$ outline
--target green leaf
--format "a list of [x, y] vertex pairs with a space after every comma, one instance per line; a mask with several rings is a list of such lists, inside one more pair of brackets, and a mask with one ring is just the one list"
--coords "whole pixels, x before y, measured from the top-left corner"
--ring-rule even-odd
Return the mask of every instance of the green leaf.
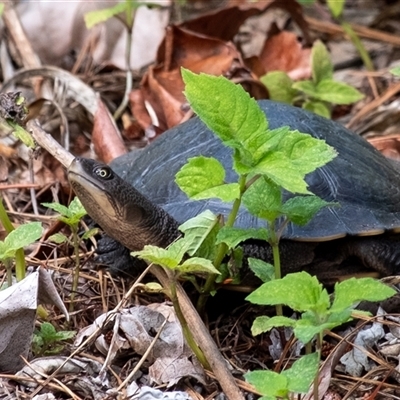
[[203, 273], [210, 274], [215, 274], [219, 275], [220, 273], [214, 266], [210, 260], [198, 257], [191, 257], [178, 267], [179, 274], [194, 274], [198, 273], [205, 274]]
[[245, 229], [225, 226], [218, 232], [216, 244], [224, 243], [231, 249], [235, 248], [241, 243], [249, 239], [268, 240], [268, 231], [263, 228], [249, 228]]
[[165, 268], [174, 269], [180, 264], [185, 253], [188, 247], [188, 243], [183, 239], [178, 240], [174, 242], [166, 249], [155, 246], [150, 245], [146, 245], [143, 250], [139, 251], [132, 252], [131, 255], [159, 265]]
[[261, 82], [267, 87], [269, 94], [270, 99], [276, 101], [283, 102], [289, 104], [293, 104], [295, 98], [297, 94], [296, 90], [292, 89], [293, 81], [285, 72], [281, 71], [274, 71], [268, 73], [260, 78]]
[[212, 198], [219, 198], [226, 202], [232, 201], [240, 196], [240, 188], [238, 183], [225, 184], [225, 170], [223, 166], [217, 159], [208, 157], [198, 156], [199, 157], [190, 158], [186, 164], [180, 169], [176, 175], [175, 180], [180, 189], [186, 193], [190, 199], [198, 200]]
[[67, 242], [68, 240], [68, 239], [64, 234], [60, 233], [56, 233], [52, 235], [48, 238], [48, 240], [57, 244], [61, 244]]
[[87, 231], [82, 235], [82, 239], [86, 240], [91, 238], [98, 234], [99, 232], [99, 228], [92, 228]]
[[28, 147], [32, 149], [34, 149], [36, 145], [36, 144], [31, 135], [22, 127], [19, 124], [9, 120], [7, 120], [7, 123], [12, 127], [13, 131], [13, 135], [22, 142]]
[[33, 222], [21, 225], [8, 234], [4, 241], [4, 245], [6, 250], [4, 256], [0, 256], [1, 259], [12, 257], [14, 256], [16, 250], [27, 246], [33, 243], [41, 237], [43, 230], [42, 226], [40, 222]]
[[249, 257], [247, 261], [248, 261], [249, 267], [251, 270], [255, 275], [257, 277], [263, 282], [267, 282], [272, 280], [275, 279], [275, 269], [273, 265], [262, 260], [255, 258], [253, 258]]
[[334, 17], [337, 18], [342, 14], [344, 5], [345, 4], [345, 0], [327, 0], [327, 4], [329, 9]]
[[244, 378], [257, 389], [257, 391], [266, 396], [282, 397], [282, 398], [286, 399], [288, 394], [288, 381], [286, 377], [273, 371], [252, 371], [244, 374]]
[[219, 218], [208, 209], [195, 217], [190, 219], [178, 227], [185, 235], [184, 237], [188, 244], [187, 249], [187, 253], [191, 256], [196, 255], [203, 258], [213, 259], [216, 251], [215, 243], [218, 231], [220, 230]]
[[400, 76], [400, 66], [396, 67], [395, 67], [389, 70], [390, 73], [396, 76]]
[[305, 93], [307, 95], [311, 97], [315, 97], [313, 96], [317, 95], [317, 90], [316, 86], [312, 81], [308, 80], [303, 80], [301, 81], [295, 82], [293, 85], [293, 89], [295, 89]]
[[327, 103], [314, 100], [311, 99], [304, 102], [302, 108], [309, 111], [326, 118], [329, 119], [331, 118], [331, 111]]
[[81, 202], [77, 196], [70, 202], [69, 207], [68, 207], [71, 213], [75, 218], [79, 218], [79, 220], [84, 216], [87, 214], [87, 213]]
[[330, 146], [323, 140], [317, 139], [308, 134], [297, 131], [292, 131], [288, 134], [284, 130], [280, 129], [269, 132], [274, 135], [274, 140], [278, 149], [283, 152], [293, 165], [294, 168], [303, 176], [313, 171], [327, 163], [337, 156], [336, 150]]
[[266, 176], [279, 186], [280, 186], [289, 191], [295, 193], [309, 194], [310, 193], [307, 189], [307, 185], [304, 179], [304, 174], [296, 168], [294, 164], [286, 156], [283, 152], [277, 151], [267, 153], [259, 163], [252, 168], [252, 172]]
[[276, 316], [272, 317], [260, 316], [255, 319], [252, 326], [251, 331], [253, 336], [255, 336], [265, 332], [267, 332], [276, 327], [293, 327], [296, 325], [296, 321], [290, 318], [282, 316]]
[[316, 196], [296, 196], [286, 201], [282, 207], [282, 212], [289, 220], [298, 225], [304, 225], [308, 223], [314, 216], [314, 215], [324, 207], [328, 206], [332, 206], [339, 205], [336, 203], [330, 203]]
[[288, 274], [284, 278], [267, 282], [263, 284], [249, 295], [246, 299], [254, 304], [267, 305], [273, 305], [282, 304], [287, 305], [291, 308], [296, 311], [316, 310], [322, 312], [328, 308], [330, 304], [329, 297], [326, 290], [324, 290], [316, 277], [310, 275], [304, 271], [298, 273]]
[[319, 366], [319, 358], [318, 353], [313, 353], [304, 356], [294, 362], [291, 368], [280, 373], [287, 378], [289, 392], [300, 393], [307, 393], [314, 379], [317, 374]]
[[84, 17], [85, 23], [87, 28], [89, 29], [98, 24], [106, 21], [112, 17], [126, 11], [127, 7], [127, 2], [123, 1], [115, 5], [115, 6], [99, 10], [92, 11], [85, 14]]
[[[187, 70], [182, 68], [182, 76], [185, 83], [185, 95], [193, 109], [203, 122], [222, 140], [225, 145], [235, 149], [235, 159], [241, 163], [250, 166], [254, 161], [254, 154], [265, 141], [268, 124], [264, 113], [253, 98], [238, 85], [221, 76], [217, 77], [204, 74], [197, 75]], [[205, 97], [205, 93], [212, 94]]]
[[40, 203], [44, 206], [53, 210], [57, 212], [61, 215], [65, 217], [71, 217], [72, 215], [69, 209], [65, 206], [58, 203]]
[[364, 96], [363, 94], [353, 87], [347, 84], [341, 82], [337, 82], [332, 80], [324, 80], [319, 82], [317, 86], [317, 92], [313, 96], [320, 100], [329, 102], [335, 104], [351, 104], [361, 100]]
[[243, 203], [250, 213], [258, 217], [271, 222], [281, 215], [282, 199], [281, 189], [275, 184], [263, 178], [259, 178], [247, 189], [243, 195], [242, 200]]
[[331, 61], [330, 55], [325, 46], [321, 41], [317, 40], [313, 45], [311, 53], [311, 64], [313, 81], [316, 85], [320, 82], [324, 80], [333, 80], [333, 65]]
[[392, 288], [372, 278], [359, 278], [361, 279], [351, 278], [335, 285], [335, 296], [331, 311], [342, 311], [349, 307], [354, 307], [355, 304], [363, 300], [376, 302], [384, 300], [396, 294], [396, 291]]

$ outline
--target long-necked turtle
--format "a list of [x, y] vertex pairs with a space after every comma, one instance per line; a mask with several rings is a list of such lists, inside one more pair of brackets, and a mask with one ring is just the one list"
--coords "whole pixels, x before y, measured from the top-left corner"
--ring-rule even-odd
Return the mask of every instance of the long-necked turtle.
[[[338, 156], [325, 166], [308, 175], [306, 179], [312, 192], [325, 200], [339, 203], [341, 207], [325, 207], [305, 226], [287, 225], [282, 237], [281, 248], [284, 269], [291, 270], [306, 267], [329, 268], [334, 264], [340, 264], [349, 257], [356, 256], [364, 266], [390, 275], [400, 270], [400, 243], [394, 235], [388, 236], [400, 227], [400, 175], [393, 162], [384, 157], [362, 138], [334, 122], [298, 108], [270, 101], [260, 101], [259, 104], [268, 117], [270, 129], [285, 125], [324, 140], [337, 150]], [[140, 249], [146, 244], [166, 246], [178, 236], [177, 225], [209, 208], [215, 213], [226, 214], [229, 207], [218, 200], [190, 201], [175, 183], [175, 174], [188, 159], [196, 155], [212, 156], [218, 158], [228, 170], [226, 181], [231, 182], [236, 181], [236, 175], [232, 169], [231, 152], [199, 119], [195, 118], [164, 133], [138, 155], [128, 154], [114, 160], [110, 167], [96, 161], [78, 158], [73, 161], [68, 173], [69, 179], [76, 193], [92, 218], [104, 229], [107, 234], [132, 250]], [[236, 225], [244, 227], [256, 227], [265, 223], [241, 209]], [[246, 251], [268, 258], [269, 249], [266, 243], [248, 243]], [[111, 258], [118, 270], [124, 261], [118, 260], [115, 252]]]

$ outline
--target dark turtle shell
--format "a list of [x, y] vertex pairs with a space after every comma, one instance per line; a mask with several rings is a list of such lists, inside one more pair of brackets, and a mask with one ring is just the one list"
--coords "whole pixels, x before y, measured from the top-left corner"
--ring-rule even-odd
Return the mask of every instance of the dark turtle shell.
[[[306, 178], [309, 188], [313, 193], [329, 202], [338, 202], [341, 206], [324, 208], [305, 226], [288, 225], [283, 234], [284, 238], [307, 241], [316, 241], [329, 240], [348, 235], [373, 235], [400, 228], [400, 175], [394, 163], [383, 156], [361, 137], [339, 124], [298, 108], [275, 102], [265, 100], [258, 103], [267, 115], [270, 129], [286, 126], [325, 140], [330, 145], [336, 149], [338, 156], [327, 165], [310, 174]], [[138, 154], [130, 153], [114, 160], [111, 165], [116, 172], [151, 200], [162, 207], [181, 223], [207, 209], [219, 214], [227, 215], [231, 206], [218, 200], [192, 201], [179, 189], [175, 182], [175, 174], [189, 158], [197, 155], [212, 156], [220, 160], [227, 170], [226, 182], [235, 182], [238, 178], [232, 169], [231, 150], [223, 145], [220, 140], [196, 117], [172, 129], [168, 130]], [[264, 222], [251, 215], [243, 208], [237, 218], [237, 226], [246, 227], [266, 226]]]

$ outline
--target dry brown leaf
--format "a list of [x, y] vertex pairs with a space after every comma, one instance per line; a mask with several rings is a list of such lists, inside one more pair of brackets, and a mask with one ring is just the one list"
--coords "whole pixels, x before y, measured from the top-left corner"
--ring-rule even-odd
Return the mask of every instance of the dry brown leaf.
[[[148, 108], [153, 109], [152, 124], [163, 131], [180, 123], [185, 117], [187, 110], [185, 106], [186, 100], [183, 94], [184, 86], [181, 76], [180, 68], [185, 67], [197, 73], [202, 72], [214, 75], [225, 75], [238, 82], [243, 82], [248, 87], [251, 94], [257, 98], [267, 98], [267, 92], [244, 65], [239, 52], [232, 43], [209, 37], [173, 25], [167, 31], [166, 38], [158, 50], [157, 65], [149, 68], [142, 80], [141, 87], [141, 97], [134, 93], [134, 100], [132, 104], [133, 112], [138, 111], [135, 117], [144, 129], [149, 127], [149, 119]], [[252, 91], [254, 85], [254, 94]]]
[[98, 101], [98, 106], [94, 115], [94, 124], [92, 134], [92, 141], [96, 153], [101, 160], [106, 163], [110, 162], [115, 158], [126, 153], [127, 151], [123, 141], [116, 125], [105, 105], [100, 101]]
[[305, 41], [311, 43], [309, 32], [308, 25], [304, 18], [302, 6], [296, 0], [266, 0], [255, 3], [251, 3], [243, 1], [237, 1], [239, 4], [216, 10], [186, 22], [180, 25], [190, 30], [227, 41], [232, 40], [245, 20], [252, 16], [258, 15], [272, 8], [279, 8], [288, 12], [301, 30]]
[[400, 159], [400, 134], [395, 134], [393, 135], [383, 136], [368, 138], [368, 141], [377, 149], [384, 155], [389, 158], [399, 161]]
[[287, 72], [292, 79], [308, 79], [311, 75], [310, 57], [311, 49], [304, 49], [294, 33], [286, 31], [282, 31], [276, 34], [270, 35], [265, 41], [264, 46], [259, 57], [261, 62], [265, 69], [265, 72], [275, 71], [277, 70]]

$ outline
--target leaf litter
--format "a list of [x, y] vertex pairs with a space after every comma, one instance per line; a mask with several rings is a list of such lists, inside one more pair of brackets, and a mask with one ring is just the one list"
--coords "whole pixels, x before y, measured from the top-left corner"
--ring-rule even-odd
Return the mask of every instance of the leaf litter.
[[[337, 48], [348, 42], [340, 33], [340, 27], [328, 20], [325, 10], [318, 6], [312, 9], [312, 16], [304, 14], [298, 3], [273, 1], [250, 3], [232, 1], [210, 12], [208, 3], [200, 4], [203, 13], [196, 18], [171, 24], [163, 36], [163, 22], [151, 25], [158, 28], [151, 37], [159, 46], [157, 51], [148, 51], [143, 59], [155, 63], [143, 71], [134, 74], [133, 90], [130, 94], [130, 113], [126, 112], [119, 127], [114, 124], [111, 116], [122, 96], [125, 82], [122, 61], [106, 55], [98, 56], [105, 36], [96, 36], [99, 47], [92, 49], [90, 39], [80, 48], [77, 58], [56, 55], [53, 50], [45, 55], [42, 50], [58, 48], [47, 41], [39, 27], [28, 36], [42, 62], [58, 63], [62, 58], [63, 69], [29, 64], [36, 69], [25, 72], [14, 71], [11, 61], [2, 65], [4, 90], [23, 87], [33, 117], [41, 119], [42, 125], [75, 153], [108, 161], [134, 147], [143, 147], [157, 135], [190, 117], [191, 113], [182, 94], [183, 84], [179, 73], [181, 65], [195, 72], [223, 74], [240, 83], [256, 98], [265, 98], [268, 92], [258, 79], [265, 72], [276, 69], [286, 71], [295, 79], [309, 77], [311, 73], [308, 56], [314, 37], [322, 37]], [[35, 304], [27, 310], [28, 320], [19, 315], [13, 322], [32, 329], [19, 329], [24, 335], [23, 346], [12, 344], [1, 345], [15, 358], [14, 351], [22, 351], [31, 362], [13, 379], [0, 375], [0, 399], [22, 386], [21, 375], [26, 377], [25, 386], [32, 377], [40, 381], [46, 392], [63, 393], [72, 397], [102, 398], [116, 393], [113, 379], [128, 376], [133, 366], [145, 349], [136, 347], [150, 342], [160, 323], [145, 330], [142, 322], [132, 322], [132, 310], [143, 309], [152, 315], [157, 311], [141, 306], [121, 308], [113, 317], [119, 319], [118, 330], [106, 318], [126, 292], [126, 281], [113, 279], [108, 273], [94, 269], [88, 248], [81, 247], [83, 264], [76, 309], [71, 322], [73, 329], [80, 330], [79, 337], [100, 330], [92, 345], [85, 342], [81, 349], [92, 354], [96, 360], [74, 355], [72, 346], [61, 355], [43, 359], [32, 359], [26, 351], [33, 330]], [[252, 337], [248, 326], [258, 312], [253, 307], [233, 304], [229, 311], [223, 310], [211, 320], [210, 328], [225, 357], [236, 367], [236, 372], [273, 365], [269, 352], [271, 341], [278, 352], [278, 367], [293, 357], [286, 338], [279, 346], [279, 335], [272, 340], [268, 336]], [[349, 121], [354, 129], [368, 136], [376, 136], [388, 132], [395, 136], [377, 144], [378, 148], [397, 157], [398, 125], [399, 112], [395, 97], [400, 90], [395, 78], [382, 69], [373, 77], [351, 67], [345, 69], [347, 77], [358, 77], [357, 85], [368, 96], [352, 110], [347, 108], [343, 122]], [[155, 346], [137, 381], [143, 390], [150, 381], [171, 383], [174, 387], [192, 393], [197, 384], [180, 380], [181, 376], [193, 376], [202, 381], [202, 373], [192, 365], [193, 358], [187, 354], [180, 335], [174, 330], [172, 336], [180, 350]], [[341, 399], [354, 391], [357, 397], [373, 394], [376, 388], [392, 395], [398, 393], [382, 372], [364, 376], [364, 381], [337, 374], [335, 368], [340, 372], [339, 359], [344, 353], [341, 338], [336, 337], [330, 342], [334, 347], [324, 364], [323, 391], [335, 389]], [[63, 301], [68, 303], [73, 253], [67, 245], [53, 246], [42, 243], [34, 258], [27, 258], [32, 266], [45, 264], [52, 273], [54, 282]], [[62, 168], [43, 153], [33, 164], [35, 183], [41, 186], [36, 195], [40, 201], [50, 201], [54, 198], [66, 203], [69, 196], [69, 188]], [[30, 162], [29, 154], [18, 143], [7, 140], [1, 142], [0, 165], [7, 183], [30, 184], [31, 180], [27, 167]], [[3, 190], [3, 198], [14, 218], [30, 220], [35, 217], [21, 213], [31, 210], [28, 188]], [[374, 16], [374, 27], [364, 30], [357, 28], [362, 38], [367, 37], [392, 46], [388, 51], [398, 49], [394, 34], [380, 35], [391, 19], [382, 15], [377, 8], [366, 10]], [[393, 328], [399, 322], [386, 315], [377, 322], [369, 322], [370, 327], [379, 327], [381, 335], [385, 332], [386, 350], [391, 346], [390, 358], [398, 359], [397, 340]], [[133, 293], [135, 301], [146, 305], [163, 296], [137, 290]], [[363, 374], [371, 365], [371, 355], [364, 350], [364, 341], [356, 347], [362, 354], [362, 361], [356, 369]], [[50, 309], [50, 319], [60, 329], [71, 328], [56, 309]], [[65, 381], [62, 385], [51, 379], [51, 384], [44, 378], [57, 370], [59, 379], [68, 374], [75, 377], [73, 383]], [[346, 18], [356, 23], [360, 22], [350, 12], [363, 13], [361, 4], [348, 7]], [[19, 52], [12, 61], [18, 66], [27, 66], [26, 53]], [[139, 333], [129, 332], [136, 323], [145, 337], [138, 344]], [[393, 366], [378, 357], [380, 367], [389, 372]], [[378, 342], [376, 338], [368, 345], [379, 352], [383, 338]], [[202, 388], [208, 394], [220, 391], [215, 384]], [[263, 38], [254, 47], [251, 39], [261, 30]], [[322, 28], [315, 22], [315, 12], [319, 19], [325, 19], [327, 23]], [[0, 357], [12, 371], [20, 368]], [[62, 32], [59, 24], [49, 28], [58, 33]], [[44, 79], [43, 87], [38, 89], [37, 78]], [[185, 11], [196, 12], [190, 2]], [[89, 328], [98, 319], [106, 322]], [[133, 386], [125, 386], [129, 394], [134, 392]], [[354, 51], [346, 62], [356, 59]], [[55, 228], [69, 233], [61, 224]], [[387, 151], [388, 141], [396, 144]], [[58, 308], [62, 311], [62, 304], [57, 299]], [[183, 367], [175, 361], [183, 359]], [[33, 284], [25, 294], [35, 289]], [[28, 18], [21, 14], [21, 22]], [[143, 393], [137, 398], [146, 398]]]

